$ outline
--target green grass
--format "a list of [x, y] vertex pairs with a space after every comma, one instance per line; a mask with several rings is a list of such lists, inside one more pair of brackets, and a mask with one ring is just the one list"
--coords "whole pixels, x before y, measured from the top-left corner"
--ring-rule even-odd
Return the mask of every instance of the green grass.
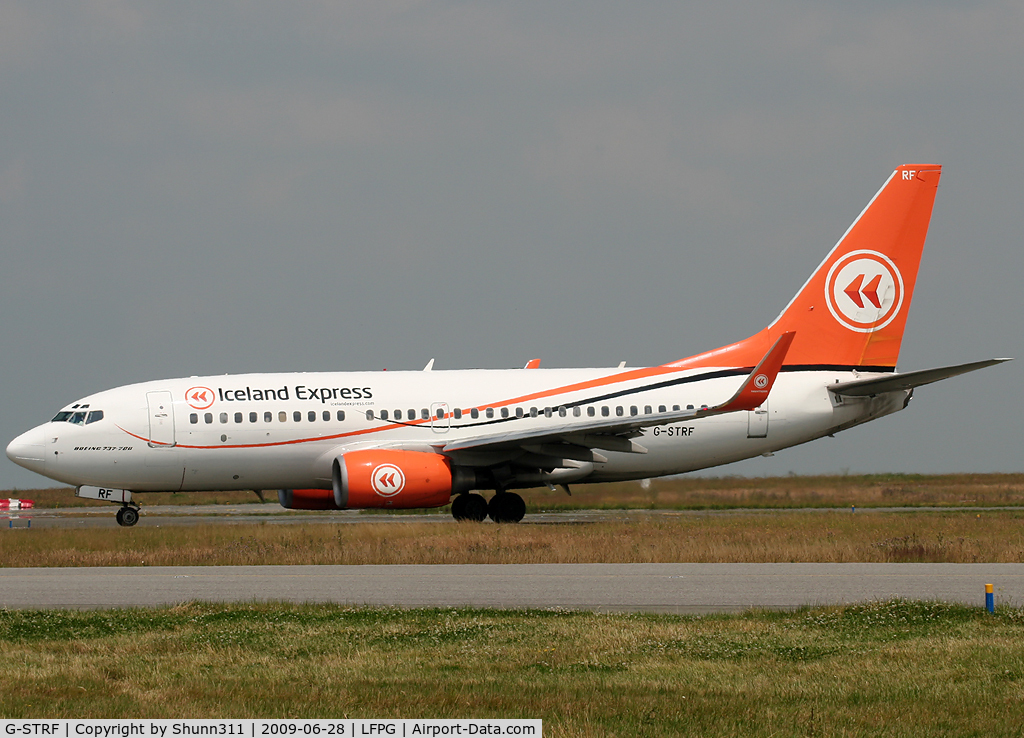
[[963, 606], [895, 600], [854, 606], [702, 617], [536, 611], [514, 612], [466, 609], [395, 610], [326, 606], [189, 604], [156, 610], [68, 611], [0, 611], [0, 716], [5, 718], [250, 717], [539, 717], [548, 736], [769, 735], [921, 736], [1020, 735], [1024, 708], [1024, 611], [1002, 607], [993, 615]]

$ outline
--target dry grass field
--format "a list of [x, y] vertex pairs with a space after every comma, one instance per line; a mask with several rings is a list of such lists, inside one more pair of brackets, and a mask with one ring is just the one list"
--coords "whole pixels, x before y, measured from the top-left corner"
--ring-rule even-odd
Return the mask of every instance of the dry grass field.
[[[522, 492], [529, 511], [572, 509], [717, 509], [738, 508], [937, 506], [1024, 506], [1024, 474], [895, 475], [742, 478], [738, 477], [703, 478], [689, 477], [654, 479], [647, 486], [636, 482], [573, 486], [571, 498], [562, 492], [541, 488]], [[256, 502], [259, 498], [251, 491], [140, 494], [137, 499], [144, 505], [164, 505], [235, 504]], [[0, 492], [0, 497], [22, 497], [33, 500], [40, 508], [106, 506], [110, 503], [75, 498], [72, 488], [51, 488], [39, 490], [11, 490]], [[268, 504], [277, 506], [276, 490], [268, 490], [265, 495]], [[447, 515], [447, 507], [437, 510]]]
[[445, 522], [376, 523], [372, 518], [361, 524], [253, 524], [158, 527], [139, 526], [131, 529], [74, 529], [40, 528], [0, 531], [0, 566], [137, 566], [152, 565], [519, 563], [760, 562], [1024, 562], [1024, 511], [852, 512], [848, 510], [634, 515], [634, 519], [582, 524], [534, 524], [504, 525]]
[[750, 613], [740, 616], [693, 617], [525, 611], [355, 609], [333, 606], [185, 604], [174, 608], [112, 611], [0, 611], [0, 716], [7, 718], [76, 718], [389, 717], [541, 717], [548, 737], [724, 736], [1020, 736], [1024, 706], [1024, 611], [1001, 607], [994, 615], [962, 606], [894, 601], [783, 613]]

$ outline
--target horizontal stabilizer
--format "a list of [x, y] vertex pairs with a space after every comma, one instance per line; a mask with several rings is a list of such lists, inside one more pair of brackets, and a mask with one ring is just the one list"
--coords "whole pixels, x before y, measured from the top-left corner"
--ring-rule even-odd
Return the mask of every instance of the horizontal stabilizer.
[[898, 391], [911, 389], [998, 364], [1012, 360], [1008, 358], [996, 358], [987, 360], [959, 365], [884, 376], [829, 385], [828, 389], [833, 393], [850, 397], [869, 396]]

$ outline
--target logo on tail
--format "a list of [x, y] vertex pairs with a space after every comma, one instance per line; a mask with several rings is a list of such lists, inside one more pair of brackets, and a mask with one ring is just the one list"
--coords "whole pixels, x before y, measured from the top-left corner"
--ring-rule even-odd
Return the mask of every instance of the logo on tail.
[[861, 333], [870, 333], [884, 328], [897, 316], [903, 304], [904, 288], [902, 276], [893, 262], [886, 256], [876, 251], [860, 250], [846, 254], [831, 267], [825, 281], [825, 297], [830, 312], [839, 323], [850, 330]]

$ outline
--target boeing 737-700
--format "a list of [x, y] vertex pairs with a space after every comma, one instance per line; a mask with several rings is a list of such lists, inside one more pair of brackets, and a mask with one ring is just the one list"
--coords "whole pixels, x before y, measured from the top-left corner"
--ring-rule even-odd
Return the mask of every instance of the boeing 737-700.
[[[147, 382], [99, 392], [66, 405], [49, 421], [13, 439], [6, 452], [15, 463], [76, 488], [79, 496], [118, 503], [117, 522], [129, 527], [139, 520], [136, 492], [277, 488], [280, 505], [292, 509], [423, 508], [450, 505], [455, 519], [520, 521], [526, 505], [515, 489], [650, 478], [708, 468], [802, 444], [904, 409], [917, 387], [1004, 361], [997, 359], [908, 373], [895, 370], [941, 170], [935, 165], [905, 165], [897, 168], [779, 316], [755, 336], [721, 348], [650, 368], [542, 369], [533, 361], [524, 369], [432, 371], [432, 361], [424, 371], [268, 374], [198, 377]], [[495, 490], [489, 502], [478, 491]]]

